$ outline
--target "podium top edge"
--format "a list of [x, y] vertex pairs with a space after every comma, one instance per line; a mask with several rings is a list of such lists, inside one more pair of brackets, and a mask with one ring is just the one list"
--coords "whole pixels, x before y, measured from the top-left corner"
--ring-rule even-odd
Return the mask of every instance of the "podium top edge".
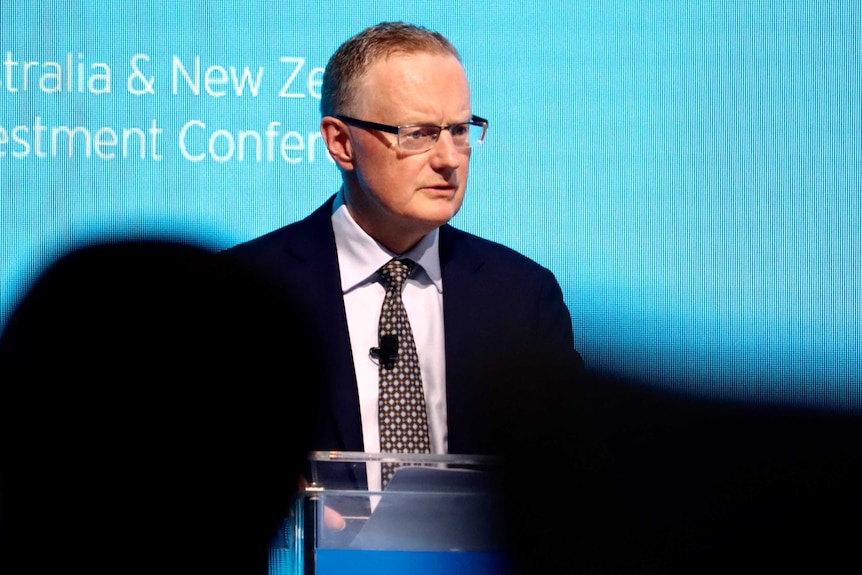
[[495, 465], [500, 463], [500, 458], [488, 455], [456, 454], [429, 454], [407, 453], [382, 453], [339, 451], [313, 451], [308, 454], [309, 461], [317, 461], [326, 462], [330, 461], [347, 462], [393, 462], [432, 463], [454, 465]]

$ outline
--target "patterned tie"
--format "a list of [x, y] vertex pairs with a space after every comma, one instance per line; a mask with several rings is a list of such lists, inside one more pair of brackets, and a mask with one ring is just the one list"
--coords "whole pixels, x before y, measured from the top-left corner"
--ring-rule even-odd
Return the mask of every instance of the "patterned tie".
[[[379, 323], [379, 337], [397, 336], [397, 355], [390, 362], [380, 357], [379, 378], [379, 417], [380, 451], [394, 453], [431, 453], [425, 400], [418, 357], [412, 332], [401, 294], [405, 280], [416, 264], [410, 260], [397, 260], [393, 259], [380, 269], [379, 273], [387, 287]], [[395, 469], [396, 465], [383, 463], [382, 468], [382, 484], [385, 489]]]

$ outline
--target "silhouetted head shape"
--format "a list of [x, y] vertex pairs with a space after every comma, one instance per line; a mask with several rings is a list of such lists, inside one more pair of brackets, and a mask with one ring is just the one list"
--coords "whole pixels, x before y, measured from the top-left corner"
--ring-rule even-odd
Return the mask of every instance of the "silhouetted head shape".
[[305, 348], [306, 335], [300, 311], [262, 275], [200, 248], [175, 242], [131, 242], [86, 246], [59, 259], [38, 278], [14, 312], [0, 341], [0, 370], [3, 376], [0, 403], [3, 442], [2, 483], [5, 574], [79, 569], [91, 573], [126, 572], [161, 572], [266, 573], [267, 546], [280, 518], [284, 517], [297, 485], [310, 425], [305, 407], [314, 398], [312, 350]]

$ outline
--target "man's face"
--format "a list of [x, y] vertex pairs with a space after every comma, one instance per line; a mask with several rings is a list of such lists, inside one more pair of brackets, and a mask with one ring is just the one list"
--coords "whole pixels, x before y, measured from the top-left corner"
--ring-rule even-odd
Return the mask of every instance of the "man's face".
[[[406, 152], [397, 148], [395, 134], [347, 126], [354, 168], [346, 174], [348, 205], [354, 218], [367, 233], [398, 254], [405, 251], [430, 231], [449, 221], [460, 208], [467, 183], [470, 149], [455, 147], [448, 131], [444, 130], [432, 148], [423, 152]], [[455, 57], [431, 54], [396, 55], [372, 65], [361, 82], [354, 100], [357, 104], [349, 113], [363, 120], [393, 125], [426, 124], [444, 126], [471, 120], [469, 85], [463, 67]]]

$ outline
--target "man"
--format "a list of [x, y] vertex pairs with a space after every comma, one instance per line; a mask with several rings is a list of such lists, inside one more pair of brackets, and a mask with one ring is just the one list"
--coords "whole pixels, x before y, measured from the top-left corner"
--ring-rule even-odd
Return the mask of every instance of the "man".
[[[488, 122], [472, 114], [469, 85], [457, 49], [441, 34], [406, 23], [384, 23], [368, 28], [339, 47], [327, 65], [323, 78], [321, 134], [343, 176], [343, 185], [336, 195], [305, 219], [228, 250], [228, 254], [249, 260], [272, 272], [309, 312], [316, 330], [312, 335], [324, 358], [326, 401], [317, 407], [316, 450], [390, 451], [380, 437], [379, 379], [387, 374], [387, 353], [402, 359], [414, 340], [420, 368], [429, 436], [426, 445], [416, 451], [471, 454], [495, 452], [501, 415], [531, 391], [516, 374], [537, 383], [535, 370], [551, 363], [580, 367], [580, 357], [574, 350], [571, 319], [558, 284], [551, 272], [512, 250], [450, 227], [447, 222], [458, 212], [464, 197], [472, 148], [483, 141]], [[394, 352], [379, 321], [388, 283], [381, 280], [380, 269], [391, 260], [409, 259], [411, 270], [401, 293], [413, 335], [398, 333]]]

